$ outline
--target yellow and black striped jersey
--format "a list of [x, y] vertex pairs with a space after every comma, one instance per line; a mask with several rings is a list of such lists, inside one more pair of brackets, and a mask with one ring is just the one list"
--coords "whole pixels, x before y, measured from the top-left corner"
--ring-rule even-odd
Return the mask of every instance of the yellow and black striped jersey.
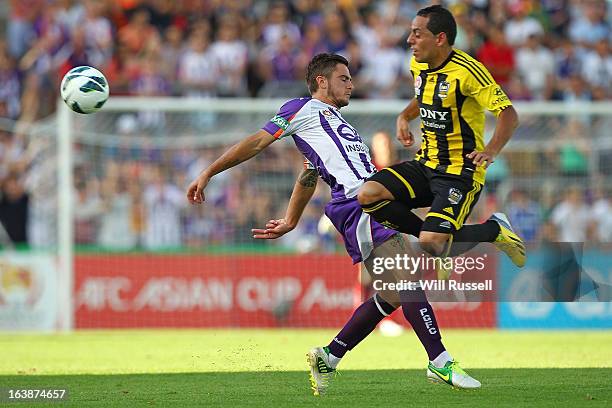
[[513, 105], [499, 85], [498, 86], [484, 65], [461, 50], [454, 49], [446, 60], [439, 67], [430, 69], [427, 64], [417, 62], [412, 57], [410, 67], [414, 79], [415, 95], [418, 101], [423, 137], [422, 145], [416, 157], [423, 164], [439, 172], [466, 177], [483, 184], [486, 176], [484, 167], [477, 167], [465, 156], [475, 150], [482, 151], [484, 147], [485, 108], [498, 116], [503, 109]]

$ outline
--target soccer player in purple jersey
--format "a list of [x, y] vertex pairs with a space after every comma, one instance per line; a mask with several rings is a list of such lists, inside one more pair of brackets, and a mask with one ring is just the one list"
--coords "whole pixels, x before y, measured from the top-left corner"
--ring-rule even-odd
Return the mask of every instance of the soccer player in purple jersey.
[[[295, 185], [284, 219], [268, 221], [265, 229], [253, 229], [254, 238], [274, 239], [294, 229], [314, 192], [319, 175], [331, 188], [332, 198], [325, 208], [325, 213], [343, 237], [347, 251], [355, 263], [363, 262], [367, 270], [372, 274], [374, 259], [379, 258], [393, 258], [398, 254], [414, 254], [404, 236], [379, 224], [363, 212], [357, 200], [357, 193], [364, 181], [376, 172], [369, 155], [369, 150], [356, 130], [340, 114], [339, 109], [348, 105], [353, 88], [347, 60], [341, 56], [333, 54], [319, 54], [312, 59], [308, 66], [306, 81], [312, 97], [293, 99], [285, 103], [278, 112], [262, 129], [233, 146], [199, 175], [187, 188], [187, 198], [194, 205], [205, 201], [204, 190], [213, 176], [253, 157], [278, 139], [291, 136], [305, 158], [306, 166]], [[380, 321], [401, 306], [405, 318], [409, 321], [427, 353], [431, 364], [437, 367], [451, 366], [448, 383], [460, 388], [479, 388], [480, 384], [459, 367], [444, 347], [434, 313], [421, 287], [396, 293], [377, 293], [358, 307], [342, 329], [326, 347], [314, 347], [308, 354], [312, 386], [315, 396], [324, 393], [341, 358], [372, 332]], [[419, 279], [418, 274], [404, 277], [405, 271], [391, 268], [387, 273], [397, 279]], [[420, 222], [411, 233], [417, 237], [420, 228]]]

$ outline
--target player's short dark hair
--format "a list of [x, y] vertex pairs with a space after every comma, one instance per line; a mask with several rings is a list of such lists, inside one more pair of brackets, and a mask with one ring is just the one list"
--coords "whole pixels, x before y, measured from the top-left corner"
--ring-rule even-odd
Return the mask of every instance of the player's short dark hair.
[[315, 55], [307, 66], [306, 83], [311, 94], [317, 91], [318, 87], [318, 84], [316, 80], [317, 76], [322, 76], [329, 78], [332, 72], [335, 68], [337, 64], [342, 64], [348, 66], [348, 60], [341, 55], [328, 53], [323, 53]]
[[436, 35], [442, 32], [446, 33], [449, 45], [453, 46], [457, 33], [457, 27], [456, 22], [451, 12], [445, 8], [439, 5], [435, 5], [420, 9], [417, 13], [417, 16], [428, 17], [427, 29]]

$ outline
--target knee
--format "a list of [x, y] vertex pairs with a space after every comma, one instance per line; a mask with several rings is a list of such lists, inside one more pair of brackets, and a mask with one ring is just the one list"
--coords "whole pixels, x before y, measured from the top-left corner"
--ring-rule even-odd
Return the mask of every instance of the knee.
[[390, 194], [383, 185], [377, 182], [372, 181], [368, 181], [362, 185], [358, 192], [357, 198], [359, 203], [363, 206], [371, 204], [381, 200], [388, 199], [393, 199], [388, 197]]
[[431, 255], [435, 257], [439, 257], [444, 255], [448, 239], [448, 234], [431, 233], [424, 231], [419, 235], [419, 243], [422, 249]]

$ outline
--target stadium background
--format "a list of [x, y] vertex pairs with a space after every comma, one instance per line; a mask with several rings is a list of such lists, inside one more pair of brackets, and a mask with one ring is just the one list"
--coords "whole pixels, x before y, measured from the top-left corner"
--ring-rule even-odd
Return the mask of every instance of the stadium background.
[[[2, 264], [0, 326], [6, 329], [185, 327], [339, 327], [355, 305], [357, 274], [336, 235], [320, 217], [329, 192], [321, 185], [296, 230], [277, 242], [254, 242], [249, 230], [283, 214], [302, 160], [290, 141], [279, 142], [261, 156], [215, 179], [207, 193], [208, 204], [197, 208], [187, 206], [183, 191], [188, 182], [230, 144], [261, 127], [286, 98], [307, 94], [302, 78], [308, 60], [319, 51], [339, 52], [349, 58], [356, 89], [347, 116], [369, 143], [376, 132], [394, 135], [394, 116], [413, 92], [407, 67], [406, 30], [416, 10], [430, 2], [410, 1], [177, 1], [99, 0], [75, 1], [15, 0], [0, 4], [3, 37], [0, 46], [0, 159]], [[515, 1], [448, 1], [460, 27], [456, 45], [480, 59], [520, 108], [522, 123], [512, 141], [488, 173], [487, 187], [470, 221], [478, 222], [499, 209], [507, 212], [537, 260], [540, 244], [551, 241], [584, 242], [591, 268], [609, 280], [612, 242], [610, 100], [612, 96], [611, 4], [604, 1]], [[56, 113], [58, 84], [64, 72], [77, 65], [92, 65], [102, 70], [109, 80], [112, 97], [104, 111], [92, 116], [70, 116], [72, 175], [73, 275], [67, 277], [61, 260], [58, 215], [63, 207], [58, 159], [61, 115]], [[448, 304], [437, 305], [442, 327], [612, 328], [612, 304]], [[415, 153], [393, 144], [392, 152], [373, 146], [374, 159], [386, 154], [405, 160]], [[491, 266], [500, 275], [509, 273], [509, 266], [502, 260]], [[163, 100], [158, 97], [189, 97], [191, 102]], [[495, 121], [488, 121], [486, 134], [490, 135]], [[526, 270], [538, 270], [534, 262]]]

